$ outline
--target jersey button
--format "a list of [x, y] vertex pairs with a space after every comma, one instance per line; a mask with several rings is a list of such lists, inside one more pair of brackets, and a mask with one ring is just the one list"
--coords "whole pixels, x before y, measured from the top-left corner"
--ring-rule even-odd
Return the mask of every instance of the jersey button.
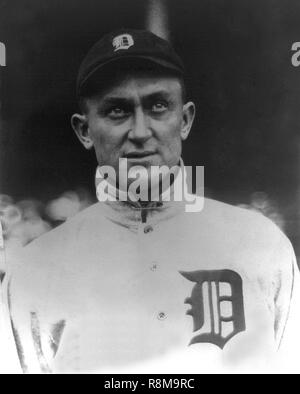
[[146, 225], [144, 228], [144, 232], [145, 234], [149, 233], [153, 231], [153, 227], [150, 225]]
[[158, 320], [162, 320], [161, 321], [165, 319], [166, 319], [167, 316], [165, 312], [159, 312], [157, 316]]

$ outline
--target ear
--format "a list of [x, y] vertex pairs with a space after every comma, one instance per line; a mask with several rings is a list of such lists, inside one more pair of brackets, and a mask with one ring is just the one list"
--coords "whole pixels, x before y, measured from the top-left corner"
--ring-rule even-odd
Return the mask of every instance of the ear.
[[192, 102], [187, 102], [187, 103], [183, 105], [183, 114], [181, 132], [181, 137], [182, 141], [186, 140], [187, 139], [191, 129], [194, 120], [195, 114], [195, 104]]
[[86, 115], [77, 114], [73, 114], [71, 118], [71, 123], [72, 127], [76, 134], [78, 138], [85, 148], [89, 150], [93, 148], [93, 142], [90, 136], [87, 117]]

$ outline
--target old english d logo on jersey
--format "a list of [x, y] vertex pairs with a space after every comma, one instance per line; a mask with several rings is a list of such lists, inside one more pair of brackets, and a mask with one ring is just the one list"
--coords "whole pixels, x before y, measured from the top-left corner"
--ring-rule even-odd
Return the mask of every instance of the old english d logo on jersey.
[[113, 50], [115, 51], [123, 49], [127, 49], [135, 44], [132, 36], [128, 34], [123, 34], [118, 36], [113, 39], [112, 44], [113, 45], [115, 49]]
[[[194, 327], [193, 332], [201, 330], [201, 333], [193, 337], [190, 344], [201, 343], [212, 343], [223, 349], [226, 343], [233, 337], [246, 329], [245, 321], [243, 295], [243, 288], [242, 279], [238, 273], [230, 270], [214, 270], [210, 271], [202, 270], [191, 272], [179, 272], [187, 279], [195, 283], [190, 297], [185, 300], [186, 303], [191, 305], [191, 309], [186, 312], [193, 317]], [[227, 312], [224, 316], [224, 310], [223, 306], [227, 306]]]

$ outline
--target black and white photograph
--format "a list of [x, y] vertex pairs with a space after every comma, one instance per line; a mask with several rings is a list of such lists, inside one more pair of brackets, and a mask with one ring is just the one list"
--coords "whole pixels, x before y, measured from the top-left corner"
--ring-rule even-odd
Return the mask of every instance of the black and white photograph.
[[0, 0], [0, 374], [101, 374], [105, 380], [104, 389], [130, 389], [197, 388], [197, 381], [188, 377], [204, 374], [300, 374], [300, 2], [295, 0]]

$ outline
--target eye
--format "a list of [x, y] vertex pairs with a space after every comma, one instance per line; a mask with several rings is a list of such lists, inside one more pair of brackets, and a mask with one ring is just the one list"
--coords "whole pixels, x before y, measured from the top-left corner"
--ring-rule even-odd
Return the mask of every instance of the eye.
[[120, 119], [126, 117], [128, 115], [128, 111], [124, 108], [116, 106], [117, 107], [113, 107], [107, 110], [106, 115], [113, 119]]
[[162, 101], [157, 101], [159, 102], [155, 102], [152, 106], [152, 112], [157, 113], [161, 113], [167, 110], [168, 106], [168, 104], [167, 103]]

